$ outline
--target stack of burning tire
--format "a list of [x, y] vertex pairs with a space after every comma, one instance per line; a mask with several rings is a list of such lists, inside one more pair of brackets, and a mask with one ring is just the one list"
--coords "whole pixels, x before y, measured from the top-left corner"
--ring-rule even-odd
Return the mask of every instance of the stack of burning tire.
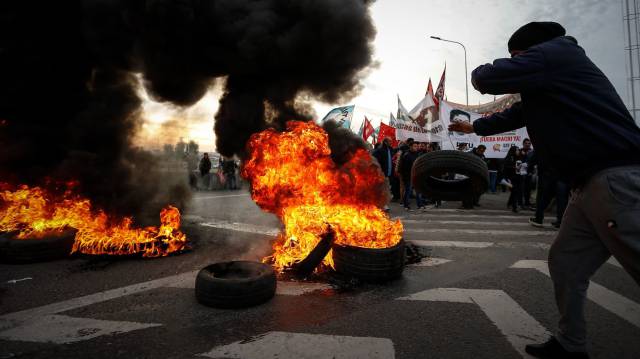
[[418, 158], [414, 163], [411, 176], [412, 184], [418, 192], [433, 200], [458, 201], [468, 202], [480, 197], [487, 190], [489, 181], [487, 164], [474, 154], [451, 150], [443, 150], [428, 153]]
[[68, 257], [71, 252], [74, 243], [77, 230], [69, 227], [59, 231], [51, 231], [42, 233], [37, 236], [22, 238], [18, 238], [18, 232], [5, 232], [0, 234], [0, 263], [17, 264], [23, 264], [50, 261], [61, 259]]
[[366, 282], [382, 282], [392, 280], [400, 277], [403, 271], [405, 263], [405, 242], [401, 240], [397, 245], [387, 248], [375, 249], [336, 245], [332, 246], [333, 259], [336, 272], [348, 276], [353, 277]]

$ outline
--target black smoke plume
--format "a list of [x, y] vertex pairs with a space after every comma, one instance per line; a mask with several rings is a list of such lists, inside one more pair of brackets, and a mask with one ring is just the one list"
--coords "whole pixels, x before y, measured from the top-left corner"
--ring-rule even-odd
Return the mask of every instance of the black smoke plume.
[[40, 184], [47, 178], [79, 181], [81, 192], [107, 211], [125, 215], [139, 214], [154, 199], [180, 203], [184, 189], [178, 185], [167, 188], [160, 185], [168, 179], [159, 172], [152, 157], [134, 146], [132, 138], [140, 124], [140, 100], [137, 94], [139, 79], [155, 100], [182, 106], [194, 105], [217, 80], [224, 84], [225, 91], [215, 118], [218, 151], [225, 155], [242, 155], [248, 136], [269, 126], [281, 128], [286, 120], [311, 118], [310, 108], [298, 99], [302, 96], [332, 102], [351, 97], [360, 90], [360, 77], [372, 60], [371, 42], [376, 34], [368, 11], [369, 0], [85, 0], [47, 1], [14, 0], [0, 2], [0, 182]]

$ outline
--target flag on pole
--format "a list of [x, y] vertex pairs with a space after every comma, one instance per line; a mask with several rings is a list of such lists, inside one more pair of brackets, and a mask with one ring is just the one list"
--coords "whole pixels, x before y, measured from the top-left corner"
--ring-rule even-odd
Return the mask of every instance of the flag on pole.
[[367, 118], [365, 115], [365, 119], [363, 125], [363, 132], [362, 136], [364, 141], [366, 142], [370, 136], [371, 137], [374, 133], [374, 128], [371, 123]]
[[445, 88], [446, 68], [446, 64], [445, 62], [445, 67], [443, 72], [437, 89], [435, 93], [436, 103], [439, 107], [439, 103], [445, 96]]
[[438, 118], [438, 111], [436, 110], [436, 106], [432, 96], [428, 93], [411, 111], [409, 114], [410, 119], [424, 129], [430, 123], [435, 122]]
[[428, 83], [427, 90], [425, 95], [431, 94], [433, 97], [434, 92], [433, 91], [432, 82], [431, 78], [429, 78]]
[[377, 139], [377, 143], [382, 143], [383, 140], [387, 137], [391, 138], [392, 142], [392, 147], [397, 147], [398, 143], [395, 136], [395, 128], [386, 124], [382, 123], [380, 124], [379, 133]]
[[350, 128], [355, 105], [348, 106], [340, 107], [335, 108], [328, 112], [326, 116], [321, 120], [321, 124], [329, 120], [333, 120], [337, 122], [340, 126], [346, 128]]
[[403, 105], [398, 94], [398, 107], [397, 118], [402, 120], [405, 121], [410, 121], [409, 113]]

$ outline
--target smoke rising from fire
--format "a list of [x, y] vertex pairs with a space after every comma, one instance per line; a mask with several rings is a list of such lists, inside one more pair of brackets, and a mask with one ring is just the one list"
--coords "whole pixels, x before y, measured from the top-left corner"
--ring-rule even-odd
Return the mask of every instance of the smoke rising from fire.
[[135, 148], [133, 138], [140, 124], [140, 100], [136, 92], [138, 74], [142, 74], [143, 85], [155, 100], [186, 107], [199, 100], [217, 79], [226, 79], [215, 126], [218, 151], [224, 155], [241, 154], [250, 135], [271, 125], [283, 129], [285, 120], [310, 118], [309, 107], [296, 100], [303, 94], [331, 103], [355, 95], [359, 89], [362, 72], [370, 63], [372, 54], [371, 43], [375, 34], [368, 8], [370, 1], [356, 0], [214, 0], [88, 0], [38, 2], [14, 0], [0, 3], [0, 145], [0, 179], [14, 183], [41, 184], [45, 177], [61, 180], [78, 180], [82, 193], [108, 212], [131, 215], [149, 209], [149, 202], [173, 192], [169, 201], [179, 204], [185, 191], [177, 184], [168, 189], [159, 184], [169, 179], [158, 173], [150, 155]]

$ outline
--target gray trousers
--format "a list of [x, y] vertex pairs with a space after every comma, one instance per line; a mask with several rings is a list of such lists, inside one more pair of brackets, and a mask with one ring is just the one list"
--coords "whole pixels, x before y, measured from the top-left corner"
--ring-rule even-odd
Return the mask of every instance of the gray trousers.
[[550, 250], [549, 257], [549, 269], [554, 286], [556, 301], [560, 314], [559, 329], [556, 337], [567, 351], [586, 351], [586, 328], [584, 314], [584, 306], [589, 280], [599, 267], [613, 255], [640, 286], [640, 166], [627, 166], [607, 169], [596, 174], [580, 189], [573, 189], [568, 207], [564, 214], [560, 230]]

